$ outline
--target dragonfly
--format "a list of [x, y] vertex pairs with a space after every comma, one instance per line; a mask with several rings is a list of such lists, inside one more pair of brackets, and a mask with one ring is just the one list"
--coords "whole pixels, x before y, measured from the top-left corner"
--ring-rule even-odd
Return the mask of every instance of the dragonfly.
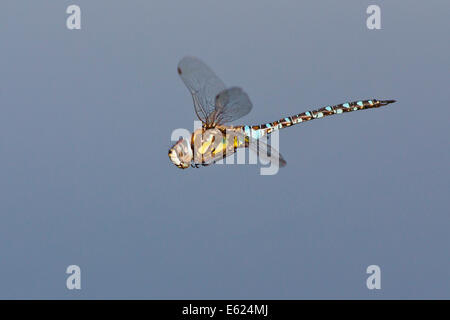
[[191, 94], [193, 99], [194, 109], [197, 117], [203, 125], [191, 134], [189, 138], [180, 138], [169, 150], [168, 154], [172, 163], [179, 168], [185, 169], [191, 167], [207, 166], [225, 158], [234, 153], [240, 148], [248, 148], [256, 152], [260, 159], [271, 162], [276, 161], [282, 167], [286, 166], [286, 161], [277, 150], [260, 139], [275, 131], [308, 121], [322, 118], [327, 116], [368, 109], [377, 108], [396, 102], [396, 100], [381, 100], [375, 99], [354, 101], [335, 105], [331, 105], [283, 118], [277, 121], [256, 125], [230, 125], [230, 122], [240, 119], [249, 113], [253, 106], [247, 94], [239, 87], [226, 87], [224, 83], [206, 64], [196, 57], [186, 56], [179, 63], [177, 69], [179, 75]]

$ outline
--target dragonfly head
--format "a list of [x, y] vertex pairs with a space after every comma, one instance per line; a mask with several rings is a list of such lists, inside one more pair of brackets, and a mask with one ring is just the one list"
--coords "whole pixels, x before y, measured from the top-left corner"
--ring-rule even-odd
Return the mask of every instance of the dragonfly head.
[[190, 143], [186, 139], [180, 138], [174, 146], [169, 150], [168, 154], [170, 159], [173, 163], [173, 164], [182, 169], [185, 169], [189, 167], [193, 158], [192, 148], [191, 150]]

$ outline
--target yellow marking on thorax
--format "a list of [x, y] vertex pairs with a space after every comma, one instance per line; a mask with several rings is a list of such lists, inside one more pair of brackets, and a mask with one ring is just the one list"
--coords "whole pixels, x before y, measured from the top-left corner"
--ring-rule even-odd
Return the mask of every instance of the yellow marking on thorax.
[[215, 149], [212, 153], [214, 154], [212, 155], [215, 155], [222, 152], [224, 148], [224, 142], [222, 141]]
[[215, 155], [224, 151], [224, 149], [226, 149], [227, 144], [227, 140], [224, 138], [223, 138], [221, 143], [218, 145], [217, 146], [213, 152], [213, 155]]
[[[222, 152], [225, 152], [227, 148], [230, 144], [231, 143], [230, 138], [226, 137], [228, 138], [223, 137], [222, 141], [215, 148], [212, 152], [213, 155], [216, 155]], [[208, 140], [204, 141], [200, 147], [198, 148], [198, 152], [201, 154], [205, 154], [206, 152], [213, 142], [213, 136], [210, 136]], [[247, 138], [243, 141], [236, 136], [231, 135], [232, 141], [234, 148], [237, 148], [242, 146], [245, 145]]]
[[198, 151], [200, 154], [204, 154], [207, 150], [211, 144], [212, 143], [211, 139], [206, 141], [199, 147]]
[[235, 137], [234, 142], [234, 147], [237, 148], [244, 146], [245, 146], [245, 144], [249, 142], [248, 139], [248, 137], [243, 138], [245, 139], [238, 138], [240, 137]]

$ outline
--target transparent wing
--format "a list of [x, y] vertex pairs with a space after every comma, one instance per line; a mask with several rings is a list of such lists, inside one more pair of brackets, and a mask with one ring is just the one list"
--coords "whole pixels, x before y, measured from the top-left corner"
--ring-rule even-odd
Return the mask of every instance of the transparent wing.
[[220, 124], [233, 121], [238, 119], [246, 115], [250, 112], [252, 108], [252, 104], [247, 94], [240, 88], [236, 87], [232, 87], [221, 92], [216, 96], [215, 101], [215, 110], [210, 116], [209, 123], [216, 124]]
[[279, 167], [284, 167], [287, 163], [279, 152], [278, 150], [260, 140], [257, 140], [249, 138], [249, 149], [257, 153], [258, 157], [264, 162], [268, 163], [269, 162], [278, 162]]
[[217, 95], [221, 92], [226, 89], [225, 85], [214, 73], [209, 67], [200, 60], [194, 57], [185, 57], [178, 63], [178, 73], [192, 95], [194, 103], [194, 107], [198, 118], [206, 124], [210, 124], [209, 119], [212, 119], [211, 115], [215, 110], [215, 100]]

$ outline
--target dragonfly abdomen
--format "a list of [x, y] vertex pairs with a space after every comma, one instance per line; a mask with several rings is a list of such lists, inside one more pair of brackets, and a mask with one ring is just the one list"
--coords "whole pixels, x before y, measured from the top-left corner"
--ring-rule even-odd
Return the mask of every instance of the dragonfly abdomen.
[[245, 134], [255, 139], [258, 139], [265, 135], [277, 130], [311, 120], [321, 118], [332, 115], [373, 108], [377, 108], [395, 102], [395, 100], [381, 100], [374, 99], [370, 100], [362, 100], [344, 103], [332, 106], [326, 106], [319, 109], [304, 112], [299, 114], [284, 118], [274, 122], [253, 126], [243, 126], [242, 128]]

